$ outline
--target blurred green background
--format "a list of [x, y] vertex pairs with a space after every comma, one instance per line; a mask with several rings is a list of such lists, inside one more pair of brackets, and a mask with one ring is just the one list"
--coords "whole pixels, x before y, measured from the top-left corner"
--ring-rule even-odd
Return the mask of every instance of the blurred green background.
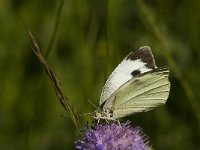
[[[171, 89], [170, 96], [165, 106], [160, 107], [146, 113], [141, 113], [122, 119], [125, 121], [129, 118], [134, 126], [141, 126], [145, 133], [149, 137], [150, 143], [154, 149], [161, 150], [187, 150], [200, 149], [200, 80], [199, 76], [200, 72], [200, 1], [196, 0], [184, 0], [180, 1], [166, 0], [135, 1], [127, 0], [101, 0], [97, 1], [89, 0], [64, 0], [64, 2], [53, 0], [46, 1], [36, 0], [0, 0], [0, 77], [1, 81], [0, 86], [0, 149], [7, 150], [28, 150], [58, 150], [74, 149], [74, 141], [79, 137], [79, 133], [75, 128], [68, 114], [63, 109], [54, 93], [51, 83], [31, 49], [31, 44], [25, 29], [26, 25], [30, 28], [44, 53], [49, 49], [48, 62], [56, 74], [62, 85], [64, 91], [76, 108], [80, 114], [94, 111], [93, 106], [88, 102], [88, 98], [98, 106], [99, 97], [103, 86], [107, 77], [118, 64], [130, 51], [138, 49], [140, 46], [149, 45], [153, 52], [158, 66], [169, 66], [171, 71], [170, 78], [171, 84]], [[87, 121], [92, 122], [91, 116], [80, 117], [81, 126], [83, 129]]]

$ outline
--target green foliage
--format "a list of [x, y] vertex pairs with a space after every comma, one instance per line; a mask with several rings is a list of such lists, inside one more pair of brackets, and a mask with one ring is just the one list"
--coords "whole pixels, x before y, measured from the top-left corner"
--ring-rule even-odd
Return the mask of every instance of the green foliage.
[[[77, 1], [70, 0], [58, 1], [49, 0], [48, 2], [44, 1], [34, 0], [25, 1], [21, 0], [7, 0], [5, 1], [0, 1], [0, 20], [1, 24], [0, 33], [0, 76], [1, 80], [0, 97], [1, 101], [0, 106], [0, 149], [4, 149], [8, 150], [15, 149], [35, 149], [39, 150], [52, 149], [73, 149], [73, 143], [77, 138], [79, 134], [69, 116], [60, 104], [53, 90], [52, 85], [31, 49], [31, 45], [26, 32], [26, 25], [30, 28], [38, 42], [41, 49], [45, 54], [49, 50], [47, 61], [53, 69], [61, 84], [64, 92], [69, 98], [80, 114], [94, 111], [93, 106], [87, 101], [89, 99], [98, 105], [99, 96], [103, 85], [107, 77], [116, 66], [130, 51], [135, 50], [141, 46], [148, 45], [151, 47], [158, 66], [169, 66], [171, 69], [170, 80], [172, 84], [170, 95], [166, 105], [156, 109], [147, 113], [142, 113], [127, 117], [132, 121], [134, 125], [140, 125], [149, 137], [151, 144], [154, 149], [175, 150], [199, 149], [200, 129], [200, 103], [199, 99], [200, 82], [199, 78], [200, 68], [200, 55], [199, 46], [200, 32], [199, 28], [200, 24], [200, 2], [196, 0], [188, 1], [174, 1], [170, 0], [156, 1], [144, 1], [140, 0], [136, 1], [127, 0]], [[81, 128], [85, 127], [86, 121], [92, 121], [91, 116], [80, 117]]]

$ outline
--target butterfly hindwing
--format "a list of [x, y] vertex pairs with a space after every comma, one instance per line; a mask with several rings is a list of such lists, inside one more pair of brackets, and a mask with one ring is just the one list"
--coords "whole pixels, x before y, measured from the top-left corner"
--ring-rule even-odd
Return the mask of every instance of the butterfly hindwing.
[[104, 109], [109, 108], [111, 109], [113, 113], [113, 117], [117, 119], [134, 113], [146, 111], [150, 110], [160, 105], [165, 104], [166, 101], [169, 95], [170, 86], [170, 82], [168, 80], [169, 71], [166, 67], [161, 69], [156, 69], [143, 74], [139, 75], [134, 78], [130, 80], [119, 88], [107, 101], [104, 106]]
[[101, 94], [100, 101], [100, 105], [110, 98], [113, 93], [125, 83], [131, 79], [139, 75], [152, 70], [156, 68], [155, 62], [150, 47], [146, 46], [144, 46], [140, 48], [135, 52], [132, 52], [127, 55], [123, 60], [115, 69], [109, 77], [104, 86]]

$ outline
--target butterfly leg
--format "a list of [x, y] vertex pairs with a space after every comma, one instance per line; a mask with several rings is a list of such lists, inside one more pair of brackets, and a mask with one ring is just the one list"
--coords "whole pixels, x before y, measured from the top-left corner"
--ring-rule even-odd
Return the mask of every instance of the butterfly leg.
[[117, 120], [118, 125], [121, 127], [121, 124], [119, 120]]
[[98, 125], [100, 121], [100, 117], [97, 121], [97, 123]]
[[120, 122], [118, 119], [110, 118], [111, 120], [115, 122], [121, 127], [121, 123]]
[[108, 125], [109, 123], [108, 119], [105, 119], [105, 120], [107, 123]]

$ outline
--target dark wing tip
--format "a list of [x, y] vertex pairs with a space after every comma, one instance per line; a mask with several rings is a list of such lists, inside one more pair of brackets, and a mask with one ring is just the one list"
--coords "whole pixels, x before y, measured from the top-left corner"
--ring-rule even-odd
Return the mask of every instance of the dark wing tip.
[[126, 58], [128, 61], [128, 59], [133, 60], [141, 59], [142, 62], [146, 63], [146, 67], [151, 69], [155, 69], [156, 67], [155, 61], [150, 47], [148, 46], [143, 46], [139, 48], [136, 52], [132, 52], [129, 54], [128, 55]]

